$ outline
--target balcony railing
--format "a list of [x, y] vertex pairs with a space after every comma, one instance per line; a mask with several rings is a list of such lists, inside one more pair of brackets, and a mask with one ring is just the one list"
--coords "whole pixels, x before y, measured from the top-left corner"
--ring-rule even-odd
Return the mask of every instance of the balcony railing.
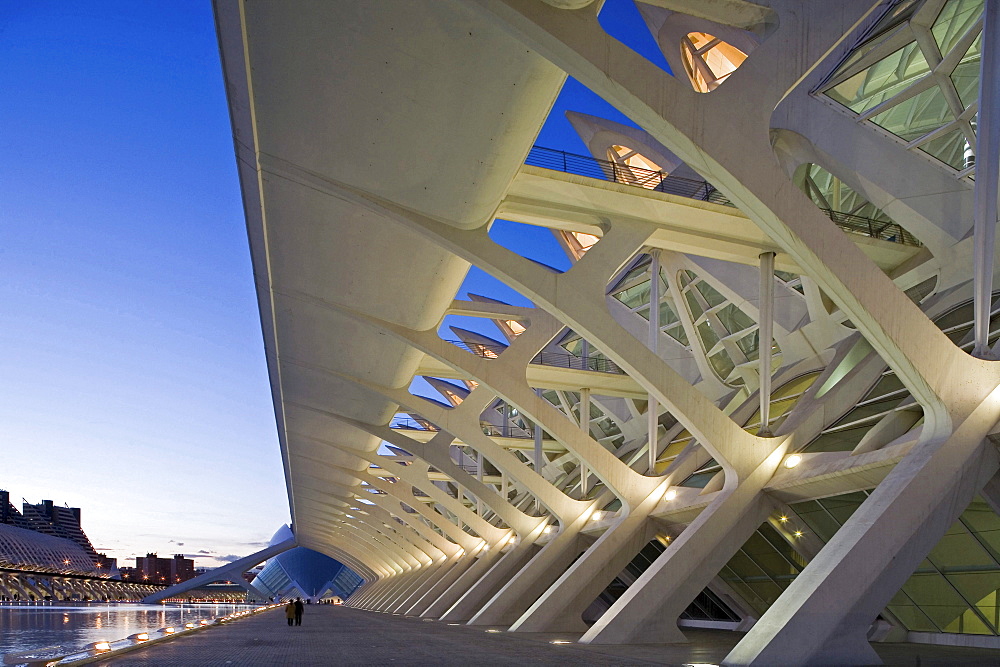
[[[525, 160], [525, 164], [601, 180], [641, 187], [650, 190], [728, 206], [735, 206], [726, 197], [707, 181], [674, 176], [664, 172], [624, 165], [614, 162], [538, 146], [533, 146]], [[836, 225], [848, 233], [859, 234], [886, 241], [918, 247], [922, 245], [916, 238], [897, 223], [848, 214], [823, 208], [823, 212], [827, 214]]]
[[[578, 357], [572, 354], [543, 351], [531, 359], [530, 364], [624, 375], [626, 373], [612, 361], [603, 357]], [[502, 345], [475, 343], [469, 343], [457, 340], [448, 340], [454, 345], [483, 358], [494, 359], [499, 357], [506, 347]]]

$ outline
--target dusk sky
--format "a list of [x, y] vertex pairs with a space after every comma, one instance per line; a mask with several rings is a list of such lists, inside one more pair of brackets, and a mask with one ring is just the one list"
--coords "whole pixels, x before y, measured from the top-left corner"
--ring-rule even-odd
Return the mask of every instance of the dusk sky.
[[[1, 487], [11, 492], [13, 502], [50, 500], [83, 508], [83, 526], [97, 548], [123, 560], [150, 552], [201, 556], [198, 566], [219, 564], [213, 557], [240, 556], [259, 550], [289, 516], [210, 2], [142, 2], [13, 0], [0, 7], [0, 157], [4, 166], [0, 180], [0, 349]], [[562, 114], [569, 109], [629, 122], [593, 94], [570, 80], [538, 143], [582, 154], [585, 150]], [[631, 0], [610, 1], [602, 15], [609, 32], [642, 36], [634, 47], [659, 61]], [[553, 266], [567, 266], [550, 232], [499, 226], [493, 236], [505, 244], [522, 242]], [[476, 269], [462, 289], [514, 301], [518, 296]]]

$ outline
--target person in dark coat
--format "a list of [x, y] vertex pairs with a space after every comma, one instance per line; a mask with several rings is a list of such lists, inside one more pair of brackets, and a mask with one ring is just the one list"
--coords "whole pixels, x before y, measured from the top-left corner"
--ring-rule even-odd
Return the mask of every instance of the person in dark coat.
[[294, 605], [294, 618], [296, 626], [301, 626], [304, 609], [304, 605], [300, 598], [296, 598]]

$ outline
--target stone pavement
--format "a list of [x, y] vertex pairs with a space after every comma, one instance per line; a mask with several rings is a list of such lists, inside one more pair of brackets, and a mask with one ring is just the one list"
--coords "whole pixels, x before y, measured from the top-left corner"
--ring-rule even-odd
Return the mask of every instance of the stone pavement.
[[[552, 639], [574, 639], [573, 635], [546, 634], [492, 633], [476, 628], [339, 607], [309, 605], [301, 627], [288, 627], [281, 608], [143, 649], [98, 663], [102, 665], [146, 667], [252, 665], [268, 666], [389, 665], [438, 665], [467, 667], [485, 665], [649, 665], [718, 664], [742, 635], [724, 631], [684, 630], [692, 643], [685, 645], [592, 646], [575, 644], [551, 645]], [[901, 644], [875, 646], [888, 665], [1000, 665], [1000, 651]]]

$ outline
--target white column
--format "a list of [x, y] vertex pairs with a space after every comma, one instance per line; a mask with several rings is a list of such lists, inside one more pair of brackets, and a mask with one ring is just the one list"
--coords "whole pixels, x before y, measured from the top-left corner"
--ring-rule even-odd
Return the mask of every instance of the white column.
[[[477, 471], [476, 477], [478, 481], [483, 482], [483, 476], [484, 456], [482, 452], [478, 452]], [[483, 502], [481, 497], [477, 496], [477, 514], [481, 517], [483, 514]]]
[[[580, 396], [580, 428], [586, 435], [590, 435], [589, 425], [590, 423], [590, 388], [582, 388]], [[581, 481], [581, 498], [585, 497], [589, 490], [588, 477], [589, 479], [589, 472], [586, 463], [581, 459], [580, 469]]]
[[974, 194], [974, 279], [975, 339], [974, 356], [985, 357], [989, 355], [988, 342], [997, 213], [997, 189], [1000, 164], [1000, 135], [997, 131], [997, 111], [1000, 104], [1000, 45], [1000, 0], [987, 0], [985, 5], [978, 112], [978, 125], [976, 147], [976, 174]]
[[775, 252], [765, 252], [760, 255], [759, 326], [759, 390], [761, 423], [758, 435], [766, 437], [771, 436], [769, 425], [769, 413], [771, 393], [771, 373], [774, 303], [774, 274]]
[[[536, 422], [534, 425], [534, 467], [536, 472], [540, 474], [545, 463], [542, 444], [542, 430], [540, 425]], [[542, 390], [536, 387], [535, 392], [536, 396], [541, 397], [542, 395]]]
[[[650, 252], [651, 262], [650, 301], [648, 335], [648, 347], [654, 354], [658, 354], [659, 322], [660, 288], [660, 258], [658, 249]], [[647, 420], [648, 444], [648, 468], [650, 476], [654, 474], [658, 451], [658, 402], [654, 395], [648, 394]]]

